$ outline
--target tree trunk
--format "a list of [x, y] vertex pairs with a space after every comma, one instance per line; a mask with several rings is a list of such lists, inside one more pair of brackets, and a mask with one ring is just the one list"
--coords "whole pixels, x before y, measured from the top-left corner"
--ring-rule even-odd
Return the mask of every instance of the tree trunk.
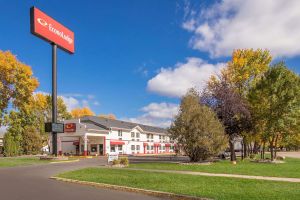
[[236, 161], [236, 156], [234, 146], [234, 140], [233, 136], [230, 136], [229, 144], [230, 144], [231, 159], [231, 161]]
[[271, 160], [272, 161], [274, 161], [274, 143], [275, 137], [273, 136], [271, 141], [269, 142], [270, 144]]
[[275, 143], [274, 147], [275, 146], [274, 152], [275, 156], [275, 160], [277, 156], [277, 148], [278, 136], [280, 135], [276, 135]]
[[247, 142], [244, 136], [243, 141], [243, 151], [244, 149], [243, 156], [245, 158], [247, 158], [247, 150], [248, 152], [247, 147]]
[[265, 159], [265, 142], [266, 144], [265, 140], [263, 143], [262, 152], [262, 159]]
[[252, 153], [257, 154], [258, 154], [259, 144], [256, 140], [254, 143], [254, 152]]
[[241, 159], [244, 160], [244, 150], [245, 152], [244, 148], [244, 144], [242, 139], [241, 144], [242, 151], [241, 154]]

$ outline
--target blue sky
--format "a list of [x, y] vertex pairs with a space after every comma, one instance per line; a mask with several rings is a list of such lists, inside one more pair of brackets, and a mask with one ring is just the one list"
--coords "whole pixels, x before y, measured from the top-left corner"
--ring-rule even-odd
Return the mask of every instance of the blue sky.
[[71, 55], [59, 50], [58, 55], [58, 94], [63, 96], [70, 109], [79, 106], [89, 106], [96, 114], [111, 113], [122, 119], [166, 127], [177, 110], [180, 96], [190, 87], [197, 86], [200, 90], [208, 76], [221, 70], [223, 63], [230, 59], [230, 54], [234, 48], [269, 48], [276, 60], [284, 60], [291, 69], [299, 73], [300, 51], [300, 6], [299, 1], [280, 1], [275, 2], [252, 0], [241, 1], [237, 0], [214, 1], [184, 1], [162, 0], [147, 1], [143, 0], [113, 1], [64, 1], [52, 0], [34, 1], [0, 0], [1, 5], [0, 22], [1, 26], [0, 39], [0, 50], [11, 50], [19, 59], [32, 67], [34, 74], [39, 80], [40, 84], [38, 91], [45, 92], [51, 92], [51, 48], [49, 44], [30, 34], [29, 17], [29, 8], [34, 5], [75, 32], [75, 54]]

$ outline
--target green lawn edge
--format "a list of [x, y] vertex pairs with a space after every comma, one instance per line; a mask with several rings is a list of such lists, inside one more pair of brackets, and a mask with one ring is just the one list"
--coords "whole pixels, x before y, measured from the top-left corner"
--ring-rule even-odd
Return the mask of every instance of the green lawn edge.
[[57, 177], [66, 178], [75, 180], [109, 184], [159, 191], [200, 197], [226, 200], [233, 199], [250, 199], [255, 200], [262, 199], [285, 200], [285, 199], [294, 200], [299, 199], [300, 193], [300, 183], [295, 183], [271, 181], [255, 180], [234, 178], [216, 177], [197, 176], [178, 174], [154, 173], [143, 171], [135, 171], [123, 169], [89, 168], [58, 174]]
[[130, 164], [128, 168], [151, 169], [167, 170], [188, 171], [215, 173], [235, 174], [242, 175], [264, 176], [275, 177], [300, 178], [300, 159], [294, 158], [286, 158], [285, 163], [278, 164], [264, 163], [258, 163], [250, 162], [250, 160], [238, 161], [236, 165], [231, 164], [228, 160], [224, 161], [220, 161], [209, 165], [181, 165], [177, 163], [146, 163]]

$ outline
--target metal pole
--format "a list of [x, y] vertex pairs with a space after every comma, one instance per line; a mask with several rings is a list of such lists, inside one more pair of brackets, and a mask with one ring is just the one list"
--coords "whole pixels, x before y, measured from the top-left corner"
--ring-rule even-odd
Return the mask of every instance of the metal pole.
[[[52, 46], [52, 123], [57, 123], [57, 45], [53, 43]], [[52, 153], [56, 156], [57, 156], [57, 134], [56, 132], [52, 132], [52, 145], [53, 149]]]

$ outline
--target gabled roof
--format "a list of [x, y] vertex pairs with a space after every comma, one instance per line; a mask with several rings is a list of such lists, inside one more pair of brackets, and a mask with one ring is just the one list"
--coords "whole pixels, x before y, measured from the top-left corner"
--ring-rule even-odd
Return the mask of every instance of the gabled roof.
[[92, 123], [104, 129], [116, 128], [123, 129], [128, 129], [130, 130], [138, 126], [145, 132], [151, 132], [159, 134], [167, 134], [167, 130], [163, 128], [146, 125], [130, 122], [123, 121], [119, 120], [109, 119], [101, 117], [93, 116], [85, 116], [87, 117], [83, 117], [79, 120], [83, 123]]

